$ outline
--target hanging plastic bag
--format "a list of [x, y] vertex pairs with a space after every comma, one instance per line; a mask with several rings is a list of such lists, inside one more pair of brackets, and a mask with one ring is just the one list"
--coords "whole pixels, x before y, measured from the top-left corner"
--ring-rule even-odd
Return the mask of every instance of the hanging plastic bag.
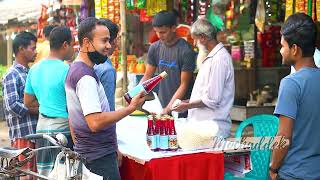
[[264, 32], [265, 22], [265, 9], [264, 0], [258, 0], [257, 11], [256, 9], [255, 23], [257, 27], [260, 32]]
[[66, 164], [64, 163], [60, 163], [63, 157], [65, 156], [63, 152], [60, 152], [57, 156], [55, 162], [53, 170], [51, 171], [48, 177], [52, 179], [59, 180], [63, 180], [67, 179], [67, 173]]
[[[64, 159], [65, 155], [63, 152], [61, 152], [57, 155], [53, 170], [50, 173], [48, 177], [51, 179], [58, 180], [64, 180], [68, 179], [67, 174], [67, 168], [66, 163], [65, 161], [61, 161]], [[82, 168], [82, 180], [103, 180], [103, 177], [93, 173], [85, 167], [86, 166], [78, 161], [78, 163], [73, 163], [71, 167], [69, 168], [73, 171], [71, 172], [78, 172], [79, 167], [81, 164]]]
[[126, 8], [129, 10], [134, 10], [135, 6], [134, 8], [134, 0], [126, 0]]

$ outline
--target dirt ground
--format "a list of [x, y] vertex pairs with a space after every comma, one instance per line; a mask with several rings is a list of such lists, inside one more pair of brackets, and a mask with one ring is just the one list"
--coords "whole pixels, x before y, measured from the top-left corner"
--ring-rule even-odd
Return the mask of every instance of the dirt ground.
[[10, 146], [10, 142], [8, 134], [8, 129], [6, 121], [2, 120], [0, 120], [0, 147], [3, 147]]

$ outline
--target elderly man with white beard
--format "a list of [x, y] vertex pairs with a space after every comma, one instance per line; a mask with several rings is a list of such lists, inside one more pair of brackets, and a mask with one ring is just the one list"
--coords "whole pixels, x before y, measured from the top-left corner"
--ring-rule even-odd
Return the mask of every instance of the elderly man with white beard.
[[201, 121], [208, 120], [213, 121], [218, 125], [219, 129], [216, 135], [225, 138], [230, 137], [231, 123], [230, 112], [233, 105], [235, 91], [234, 76], [234, 71], [231, 57], [227, 50], [224, 48], [223, 44], [218, 42], [216, 38], [217, 32], [216, 28], [206, 19], [199, 19], [191, 26], [191, 33], [193, 38], [199, 47], [207, 49], [209, 53], [203, 61], [195, 82], [190, 99], [191, 100], [186, 100], [172, 106], [172, 111], [182, 112], [188, 110], [188, 121]]

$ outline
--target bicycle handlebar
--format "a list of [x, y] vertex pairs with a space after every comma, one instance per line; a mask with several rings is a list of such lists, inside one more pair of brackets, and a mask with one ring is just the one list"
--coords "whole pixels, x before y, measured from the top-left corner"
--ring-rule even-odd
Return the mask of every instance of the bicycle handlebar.
[[62, 134], [58, 134], [57, 133], [56, 138], [55, 138], [49, 135], [45, 134], [31, 134], [24, 137], [29, 140], [45, 139], [47, 140], [51, 143], [56, 146], [61, 146], [63, 147], [67, 145], [67, 141], [66, 137]]

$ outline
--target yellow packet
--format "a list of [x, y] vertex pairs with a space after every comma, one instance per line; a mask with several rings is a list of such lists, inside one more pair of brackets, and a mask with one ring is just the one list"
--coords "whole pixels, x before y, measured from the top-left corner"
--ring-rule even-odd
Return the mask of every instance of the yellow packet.
[[319, 22], [320, 18], [320, 0], [317, 0], [316, 3], [316, 10], [317, 8], [316, 12], [318, 20]]
[[102, 17], [101, 8], [101, 0], [97, 0], [93, 1], [95, 2], [95, 17], [97, 18], [101, 18]]
[[286, 4], [285, 19], [286, 19], [291, 15], [294, 13], [293, 0], [286, 0]]
[[157, 5], [156, 10], [157, 12], [155, 13], [162, 11], [163, 10], [167, 10], [167, 1], [165, 0], [157, 0]]
[[108, 0], [101, 0], [101, 17], [103, 18], [107, 18], [108, 16], [108, 8], [107, 10], [108, 6]]

